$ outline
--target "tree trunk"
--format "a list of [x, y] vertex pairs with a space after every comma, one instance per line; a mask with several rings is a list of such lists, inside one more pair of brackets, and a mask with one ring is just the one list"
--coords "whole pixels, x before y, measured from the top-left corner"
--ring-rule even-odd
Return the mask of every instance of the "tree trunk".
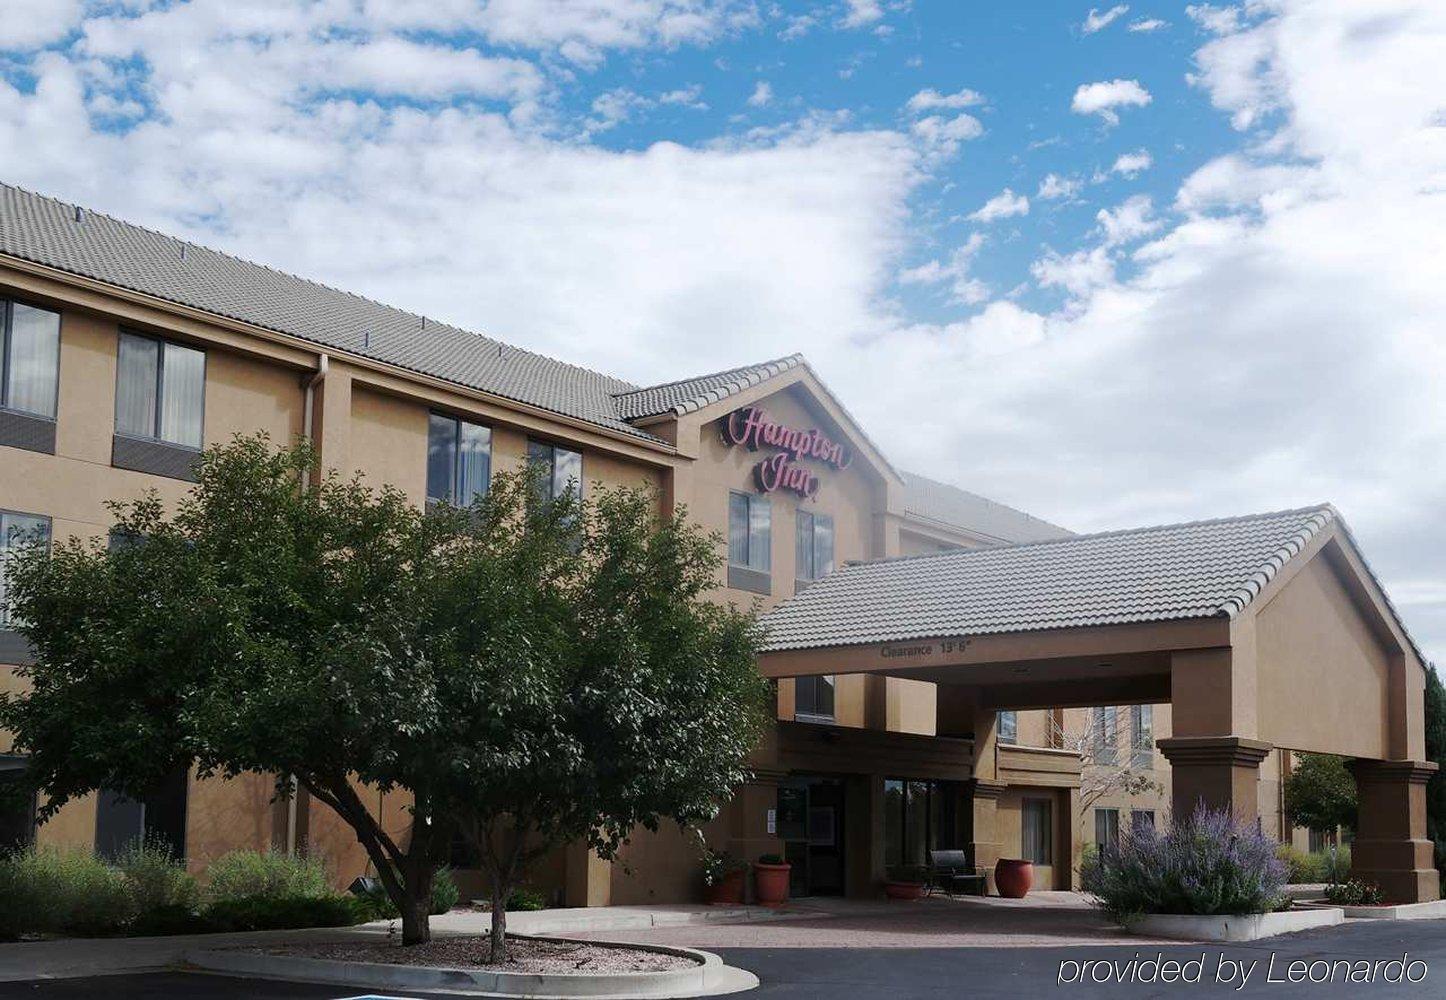
[[430, 941], [430, 903], [429, 894], [418, 893], [412, 885], [406, 885], [406, 900], [400, 908], [403, 929], [402, 942], [404, 946], [426, 943]]
[[489, 964], [503, 964], [507, 959], [506, 920], [506, 903], [511, 889], [494, 876], [491, 907], [491, 923]]

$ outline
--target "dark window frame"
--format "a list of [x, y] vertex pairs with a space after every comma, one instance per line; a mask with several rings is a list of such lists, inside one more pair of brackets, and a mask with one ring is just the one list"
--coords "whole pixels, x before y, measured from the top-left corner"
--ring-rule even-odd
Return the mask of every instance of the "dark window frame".
[[[18, 297], [6, 295], [0, 297], [0, 411], [36, 420], [55, 422], [58, 414], [60, 362], [61, 345], [60, 330], [64, 315], [62, 311]], [[39, 311], [56, 315], [56, 341], [53, 378], [55, 390], [52, 413], [41, 413], [12, 406], [10, 399], [11, 344], [12, 340], [14, 308], [17, 304]]]
[[[830, 574], [834, 568], [836, 541], [835, 521], [833, 515], [801, 510], [796, 511], [795, 522], [795, 591], [800, 590]], [[821, 521], [827, 523], [828, 554], [827, 567], [823, 572], [817, 572], [820, 553], [820, 539], [825, 535], [819, 531]], [[801, 565], [799, 556], [805, 553], [809, 562], [806, 568]], [[805, 525], [807, 525], [807, 541], [805, 542]]]
[[1095, 842], [1097, 846], [1103, 846], [1107, 843], [1111, 846], [1118, 846], [1120, 837], [1120, 809], [1116, 807], [1096, 807], [1093, 812]]
[[[795, 690], [795, 704], [794, 717], [796, 721], [820, 723], [832, 723], [836, 721], [837, 694], [836, 675], [797, 676], [794, 680]], [[825, 688], [829, 691], [827, 712], [820, 710], [818, 692]], [[813, 690], [813, 696], [808, 699], [810, 707], [806, 709], [799, 709], [804, 700], [803, 691]]]
[[[477, 496], [485, 496], [489, 490], [493, 469], [492, 454], [494, 431], [493, 426], [442, 411], [430, 410], [428, 425], [428, 465], [426, 479], [426, 502], [428, 506], [444, 501], [459, 506], [468, 506], [476, 496], [463, 503], [458, 502], [461, 493], [462, 449], [462, 426], [466, 425], [487, 431], [487, 473], [485, 481]], [[434, 419], [450, 421], [453, 426], [450, 484], [448, 497], [435, 497], [431, 495], [431, 477], [432, 423]]]
[[1131, 766], [1135, 768], [1149, 769], [1153, 766], [1154, 736], [1153, 704], [1131, 705]]
[[[195, 453], [202, 452], [205, 443], [207, 374], [209, 367], [209, 350], [183, 341], [129, 328], [121, 328], [117, 337], [116, 412], [113, 419], [115, 436]], [[165, 348], [168, 344], [180, 348], [197, 352], [201, 355], [201, 385], [199, 423], [201, 444], [193, 445], [169, 440], [161, 436], [165, 394]], [[119, 422], [120, 384], [121, 377], [120, 356], [122, 340], [127, 337], [150, 341], [158, 345], [156, 364], [155, 397], [155, 409], [152, 434], [146, 435], [121, 429]]]
[[[0, 508], [0, 575], [5, 572], [4, 560], [9, 547], [9, 530], [7, 522], [10, 517], [20, 517], [44, 522], [44, 542], [47, 554], [51, 551], [53, 544], [53, 518], [49, 515], [39, 514], [5, 508]], [[7, 601], [0, 601], [0, 633], [7, 633], [0, 642], [0, 647], [16, 646], [15, 653], [20, 651], [16, 643], [11, 638], [19, 639], [17, 631], [11, 624], [11, 617]], [[28, 645], [21, 640], [19, 644], [28, 652]]]
[[[727, 563], [727, 587], [767, 595], [772, 593], [772, 554], [773, 538], [771, 501], [767, 497], [739, 490], [729, 490], [728, 508]], [[743, 501], [746, 518], [743, 535], [747, 551], [744, 563], [735, 562], [733, 540], [735, 499]], [[767, 511], [766, 539], [756, 546], [763, 557], [761, 565], [755, 564], [753, 557], [757, 540], [753, 530], [755, 505]]]
[[[578, 473], [576, 479], [577, 496], [580, 500], [585, 495], [584, 482], [584, 454], [581, 450], [546, 439], [528, 436], [526, 444], [526, 460], [528, 464], [545, 464], [548, 471], [546, 500], [555, 499], [559, 494], [556, 481], [557, 471], [557, 456], [559, 452], [577, 456]], [[537, 452], [546, 448], [547, 456], [545, 463]]]
[[1006, 745], [1018, 745], [1018, 712], [1013, 710], [1000, 710], [997, 714], [997, 742]]
[[[1055, 853], [1055, 799], [1035, 796], [1026, 796], [1021, 799], [1020, 815], [1021, 847], [1021, 857], [1035, 864], [1052, 866]], [[1036, 809], [1043, 814], [1044, 832], [1039, 844], [1040, 850], [1037, 856], [1031, 856], [1029, 840], [1030, 826], [1029, 814]]]

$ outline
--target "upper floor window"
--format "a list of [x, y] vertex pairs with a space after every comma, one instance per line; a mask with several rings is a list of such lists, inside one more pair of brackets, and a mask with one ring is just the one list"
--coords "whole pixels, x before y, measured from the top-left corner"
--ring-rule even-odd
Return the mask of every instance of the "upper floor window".
[[544, 471], [541, 477], [540, 488], [545, 499], [554, 499], [572, 488], [581, 495], [582, 485], [582, 457], [580, 453], [545, 442], [529, 439], [527, 447], [528, 462], [540, 466]]
[[825, 576], [833, 569], [834, 551], [834, 528], [832, 516], [799, 510], [796, 520], [796, 560], [795, 579], [800, 582], [812, 582]]
[[0, 299], [0, 407], [51, 419], [55, 418], [58, 390], [60, 313]]
[[802, 676], [795, 678], [795, 718], [805, 721], [820, 721], [833, 722], [835, 717], [835, 690], [836, 678], [830, 674], [819, 676]]
[[1018, 740], [1018, 722], [1017, 711], [999, 711], [998, 715], [997, 742], [1004, 744], [1016, 744]]
[[116, 428], [118, 434], [197, 449], [202, 446], [205, 373], [205, 354], [200, 350], [145, 336], [122, 331], [119, 346], [116, 403]]
[[1152, 766], [1154, 746], [1153, 725], [1153, 706], [1147, 704], [1131, 706], [1132, 754], [1132, 766], [1138, 768], [1148, 768]]
[[462, 508], [487, 492], [490, 478], [490, 457], [491, 431], [488, 427], [434, 412], [429, 415], [429, 427], [427, 467], [427, 503], [446, 502]]
[[0, 511], [0, 628], [14, 628], [19, 623], [10, 608], [8, 578], [10, 562], [23, 548], [33, 545], [48, 546], [51, 522], [48, 517]]
[[729, 495], [728, 564], [728, 586], [765, 594], [771, 592], [771, 506], [766, 498], [753, 494], [731, 491]]
[[1117, 716], [1115, 707], [1109, 707], [1097, 707], [1093, 709], [1092, 732], [1093, 764], [1113, 765], [1117, 758]]

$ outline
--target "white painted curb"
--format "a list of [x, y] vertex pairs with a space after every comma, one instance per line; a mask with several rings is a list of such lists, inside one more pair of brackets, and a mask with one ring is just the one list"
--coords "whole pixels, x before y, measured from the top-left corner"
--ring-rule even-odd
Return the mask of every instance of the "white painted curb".
[[[551, 974], [508, 972], [481, 968], [453, 968], [394, 965], [297, 957], [237, 949], [188, 951], [186, 962], [199, 969], [264, 978], [345, 984], [369, 989], [440, 990], [475, 996], [534, 998], [540, 1000], [643, 998], [677, 998], [715, 996], [751, 990], [760, 984], [755, 974], [724, 964], [717, 954], [686, 948], [630, 944], [623, 947], [680, 955], [694, 959], [698, 964], [691, 968], [651, 972], [588, 974]], [[606, 946], [609, 942], [581, 941], [576, 943]], [[548, 941], [565, 941], [570, 939], [549, 937]]]
[[1403, 920], [1425, 920], [1446, 918], [1446, 899], [1417, 903], [1382, 906], [1343, 906], [1344, 914], [1347, 918], [1360, 919]]
[[1195, 915], [1149, 914], [1130, 926], [1132, 932], [1145, 935], [1194, 941], [1243, 942], [1320, 927], [1337, 925], [1344, 921], [1344, 913], [1340, 907], [1293, 910], [1268, 914], [1199, 916]]

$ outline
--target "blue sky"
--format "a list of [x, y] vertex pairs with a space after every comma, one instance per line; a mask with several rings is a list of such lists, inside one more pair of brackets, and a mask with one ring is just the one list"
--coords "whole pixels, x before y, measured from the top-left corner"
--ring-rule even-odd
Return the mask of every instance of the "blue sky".
[[957, 0], [162, 0], [7, 0], [0, 24], [0, 178], [638, 382], [662, 381], [801, 351], [896, 462], [1084, 531], [1335, 502], [1430, 653], [1446, 652], [1446, 395], [1446, 98], [1446, 6], [1435, 0], [1251, 0], [1234, 3], [962, 3]]

